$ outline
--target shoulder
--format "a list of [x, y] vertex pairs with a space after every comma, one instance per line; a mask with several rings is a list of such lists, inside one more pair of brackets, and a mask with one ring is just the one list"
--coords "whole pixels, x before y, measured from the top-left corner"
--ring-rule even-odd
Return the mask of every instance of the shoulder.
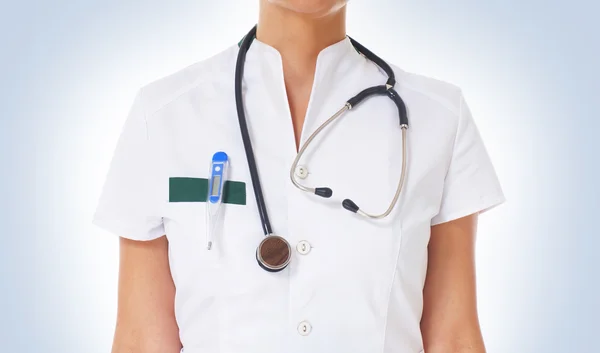
[[140, 88], [140, 94], [143, 98], [146, 114], [149, 116], [199, 88], [208, 87], [214, 89], [220, 83], [227, 83], [229, 77], [233, 75], [233, 69], [235, 66], [235, 59], [237, 51], [237, 45], [231, 46], [220, 52], [208, 58], [190, 65], [173, 73], [155, 80], [146, 84]]
[[419, 98], [418, 101], [436, 106], [445, 109], [453, 116], [458, 117], [460, 113], [463, 96], [461, 88], [451, 82], [417, 73], [406, 71], [394, 65], [390, 65], [396, 74], [397, 88], [400, 94], [408, 95], [412, 97]]

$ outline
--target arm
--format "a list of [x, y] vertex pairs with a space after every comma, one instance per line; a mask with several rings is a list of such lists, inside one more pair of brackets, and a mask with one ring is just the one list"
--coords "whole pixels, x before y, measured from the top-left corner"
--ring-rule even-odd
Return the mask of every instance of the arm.
[[174, 302], [175, 288], [171, 277], [168, 259], [168, 242], [165, 236], [149, 241], [137, 241], [120, 238], [120, 259], [117, 321], [113, 344], [112, 353], [179, 353], [181, 348], [178, 332], [178, 328], [174, 314]]
[[431, 228], [431, 237], [428, 249], [428, 266], [424, 290], [424, 305], [421, 327], [426, 353], [486, 353], [479, 325], [476, 300], [476, 289], [474, 256], [477, 214], [436, 225]]

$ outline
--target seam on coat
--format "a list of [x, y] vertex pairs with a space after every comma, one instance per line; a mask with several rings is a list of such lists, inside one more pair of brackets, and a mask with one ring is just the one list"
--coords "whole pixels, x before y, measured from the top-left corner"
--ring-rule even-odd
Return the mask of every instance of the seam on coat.
[[446, 171], [444, 177], [444, 181], [447, 179], [455, 152], [456, 147], [458, 138], [459, 130], [463, 117], [463, 96], [462, 91], [459, 97], [459, 110], [458, 117], [451, 150], [452, 153], [451, 153], [448, 164], [446, 166]]
[[[216, 68], [226, 62], [228, 68], [232, 64], [232, 57], [229, 52], [232, 48], [228, 48], [227, 50], [194, 65], [190, 66], [186, 69], [190, 69], [196, 65], [201, 65], [203, 66], [199, 71], [198, 77], [197, 77], [174, 92], [167, 98], [158, 98], [162, 101], [156, 107], [151, 110], [149, 116], [153, 116], [163, 109], [176, 101], [184, 95], [195, 89], [204, 83], [211, 82]], [[228, 57], [224, 60], [216, 60], [222, 55], [227, 55]], [[209, 78], [206, 77], [205, 73], [208, 73]], [[226, 73], [230, 74], [231, 73], [228, 69]], [[144, 87], [152, 86], [152, 83]]]
[[148, 141], [149, 139], [148, 125], [147, 116], [146, 103], [143, 96], [144, 89], [142, 87], [139, 91], [139, 98], [142, 111], [144, 119], [144, 124], [146, 140]]
[[[396, 257], [395, 266], [389, 286], [388, 295], [386, 302], [386, 309], [385, 322], [382, 335], [383, 337], [382, 342], [381, 353], [385, 352], [386, 341], [387, 337], [387, 330], [389, 319], [389, 315], [391, 295], [394, 287], [395, 277], [399, 270], [399, 265], [400, 257], [402, 250], [404, 240], [403, 227], [402, 217], [402, 213], [399, 214], [400, 230], [400, 243], [398, 247], [398, 252]], [[402, 281], [402, 273], [400, 270], [400, 276], [399, 281], [403, 282]]]

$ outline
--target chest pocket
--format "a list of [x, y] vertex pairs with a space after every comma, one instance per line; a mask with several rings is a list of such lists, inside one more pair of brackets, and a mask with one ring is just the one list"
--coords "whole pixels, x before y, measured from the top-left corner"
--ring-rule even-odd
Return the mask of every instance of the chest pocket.
[[199, 282], [207, 284], [204, 286], [194, 286], [197, 291], [199, 287], [205, 296], [241, 294], [250, 290], [254, 283], [246, 270], [252, 263], [257, 245], [261, 238], [259, 222], [251, 184], [246, 172], [237, 171], [230, 166], [230, 172], [224, 187], [224, 201], [221, 206], [221, 214], [212, 237], [213, 246], [207, 250], [209, 226], [206, 197], [209, 181], [205, 178], [183, 177], [170, 177], [169, 182], [169, 201], [167, 205], [164, 220], [165, 229], [170, 245], [170, 261], [172, 273], [176, 285], [184, 286]]

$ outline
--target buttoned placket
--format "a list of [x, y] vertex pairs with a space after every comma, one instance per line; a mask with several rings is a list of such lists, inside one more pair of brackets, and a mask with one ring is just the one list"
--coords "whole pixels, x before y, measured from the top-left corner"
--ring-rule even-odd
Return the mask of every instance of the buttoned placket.
[[[292, 322], [298, 322], [298, 351], [310, 350], [311, 342], [324, 341], [323, 337], [319, 335], [319, 318], [315, 316], [323, 308], [314, 308], [314, 300], [319, 286], [324, 285], [319, 277], [322, 272], [322, 266], [326, 265], [327, 259], [323, 257], [327, 250], [319, 248], [319, 239], [327, 235], [320, 233], [321, 229], [314, 221], [319, 218], [317, 213], [324, 211], [320, 207], [327, 207], [323, 203], [329, 201], [307, 192], [297, 189], [290, 181], [288, 185], [288, 218], [290, 237], [296, 245], [296, 251], [290, 274], [290, 313]], [[335, 70], [332, 66], [342, 63], [345, 58], [334, 52], [335, 55], [326, 55], [317, 61], [314, 81], [301, 136], [301, 146], [320, 125], [340, 108], [342, 103], [338, 107], [334, 101], [327, 100], [336, 94], [335, 88], [336, 79], [341, 79], [334, 74]], [[313, 187], [326, 185], [316, 185], [315, 180], [311, 180], [311, 159], [318, 158], [319, 153], [306, 153], [299, 162], [295, 172], [298, 182]], [[297, 153], [293, 153], [289, 162], [290, 167]], [[323, 132], [320, 138], [327, 138], [327, 133]], [[316, 144], [312, 144], [310, 148], [315, 148]], [[342, 50], [342, 54], [349, 55]], [[325, 331], [322, 326], [321, 332]]]
[[[316, 320], [307, 315], [306, 310], [315, 289], [311, 281], [315, 278], [314, 267], [314, 253], [311, 254], [313, 239], [310, 214], [307, 209], [315, 206], [306, 198], [312, 196], [296, 188], [290, 180], [290, 170], [297, 153], [292, 119], [287, 99], [282, 110], [286, 111], [288, 127], [284, 135], [288, 141], [284, 145], [289, 153], [286, 157], [286, 169], [288, 174], [286, 184], [288, 216], [288, 231], [287, 238], [293, 248], [293, 255], [289, 270], [289, 316], [289, 331], [295, 330], [297, 345], [295, 349], [303, 351], [308, 337], [314, 332], [312, 323]], [[306, 133], [311, 121], [311, 109], [312, 99], [317, 82], [314, 83], [305, 117], [300, 139], [300, 145], [307, 138]], [[309, 171], [305, 165], [301, 164], [293, 171], [296, 178], [302, 182], [310, 183]]]
[[[287, 227], [274, 227], [275, 232], [287, 239], [291, 246], [293, 253], [291, 262], [286, 270], [289, 277], [288, 321], [286, 330], [295, 343], [294, 350], [305, 351], [310, 347], [311, 337], [318, 335], [319, 318], [314, 315], [319, 312], [319, 308], [311, 307], [318, 286], [322, 284], [319, 279], [319, 267], [325, 262], [319, 249], [319, 227], [314, 224], [320, 210], [319, 202], [324, 202], [319, 197], [296, 188], [290, 180], [290, 170], [297, 153], [292, 119], [286, 92], [281, 58], [275, 50], [261, 43], [255, 43], [261, 46], [262, 53], [269, 57], [270, 68], [261, 64], [261, 70], [267, 71], [263, 83], [267, 92], [265, 104], [271, 104], [268, 110], [273, 120], [269, 120], [270, 146], [278, 146], [274, 154], [280, 157], [283, 164], [283, 170], [277, 171], [277, 175], [285, 177], [285, 200], [287, 208]], [[300, 139], [301, 146], [316, 128], [340, 107], [325, 103], [331, 95], [333, 77], [328, 77], [335, 71], [335, 67], [347, 52], [348, 48], [338, 47], [318, 59], [313, 84]], [[299, 162], [297, 169], [291, 172], [296, 174], [296, 178], [299, 182], [314, 187], [314, 180], [311, 181], [310, 160], [313, 156], [307, 153]]]
[[[295, 187], [289, 178], [290, 172], [292, 172], [300, 182], [310, 184], [310, 173], [307, 166], [301, 161], [293, 172], [290, 169], [297, 154], [292, 118], [286, 94], [284, 104], [281, 108], [286, 114], [288, 127], [283, 135], [287, 141], [283, 145], [289, 153], [286, 157], [287, 183], [288, 232], [287, 237], [294, 251], [289, 269], [289, 330], [296, 330], [296, 350], [304, 351], [308, 344], [307, 338], [313, 334], [313, 324], [318, 318], [311, 317], [306, 310], [316, 289], [315, 282], [317, 265], [316, 254], [312, 251], [315, 243], [314, 234], [314, 226], [311, 226], [311, 208], [315, 207], [314, 200], [309, 199], [317, 196], [309, 194]], [[319, 82], [319, 65], [317, 65], [313, 85], [304, 120], [300, 138], [300, 148], [310, 133], [312, 133], [313, 113]], [[285, 90], [282, 72], [281, 89]]]
[[[319, 247], [319, 228], [315, 223], [316, 216], [314, 212], [320, 212], [318, 208], [324, 206], [318, 203], [324, 201], [317, 196], [299, 189], [291, 181], [287, 184], [288, 200], [288, 222], [289, 238], [296, 250], [290, 269], [290, 325], [297, 324], [297, 351], [305, 351], [310, 349], [311, 337], [319, 334], [319, 318], [314, 315], [320, 310], [312, 307], [318, 286], [322, 284], [319, 279], [319, 269], [324, 262]], [[317, 62], [314, 81], [300, 139], [300, 147], [319, 125], [328, 118], [327, 113], [329, 106], [324, 112], [323, 95], [321, 90], [329, 88], [323, 77], [325, 75], [320, 70], [329, 63]], [[303, 156], [294, 172], [297, 181], [311, 187], [315, 187], [315, 181], [311, 180], [310, 161], [315, 155], [308, 153]], [[295, 148], [288, 161], [288, 168], [290, 168], [296, 156]], [[289, 119], [290, 127], [289, 131], [293, 133], [291, 115]]]

